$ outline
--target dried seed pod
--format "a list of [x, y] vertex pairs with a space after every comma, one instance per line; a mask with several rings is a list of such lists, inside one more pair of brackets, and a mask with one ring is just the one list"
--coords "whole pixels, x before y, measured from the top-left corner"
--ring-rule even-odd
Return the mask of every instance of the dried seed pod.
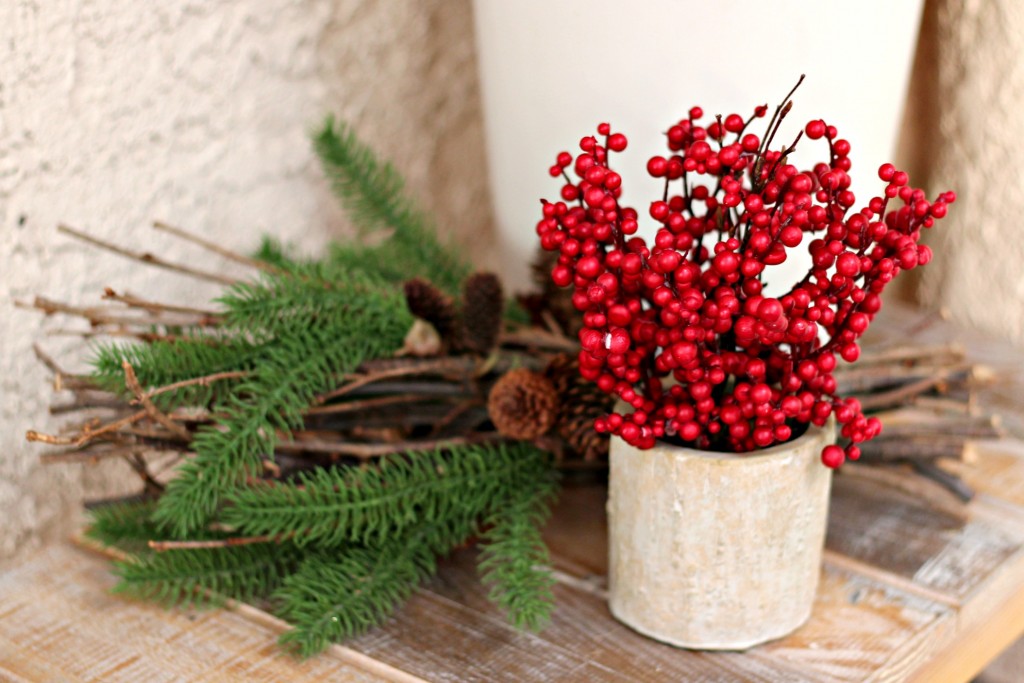
[[464, 297], [462, 314], [463, 326], [463, 342], [466, 349], [481, 354], [489, 353], [496, 345], [501, 328], [504, 303], [502, 286], [497, 276], [491, 273], [476, 273], [467, 279], [464, 288]]
[[555, 423], [558, 411], [558, 398], [555, 388], [550, 380], [540, 373], [524, 368], [518, 368], [508, 372], [499, 379], [491, 389], [488, 402], [488, 410], [491, 420], [500, 433], [511, 438], [522, 439], [534, 439], [547, 433]]
[[431, 283], [421, 278], [415, 278], [404, 283], [404, 292], [409, 310], [413, 315], [430, 323], [438, 333], [449, 348], [456, 348], [460, 345], [459, 340], [459, 330], [457, 314], [453, 301]]

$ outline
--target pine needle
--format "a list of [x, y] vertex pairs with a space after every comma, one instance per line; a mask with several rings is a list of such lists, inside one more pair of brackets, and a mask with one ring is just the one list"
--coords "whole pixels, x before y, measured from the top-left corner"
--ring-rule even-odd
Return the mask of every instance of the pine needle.
[[147, 500], [119, 503], [105, 504], [90, 510], [90, 524], [84, 535], [106, 546], [111, 546], [129, 553], [148, 553], [148, 541], [158, 534], [157, 526], [151, 518], [156, 506], [156, 500]]
[[[183, 464], [161, 499], [154, 518], [177, 537], [184, 538], [211, 519], [225, 493], [243, 484], [247, 476], [260, 470], [262, 459], [273, 454], [278, 432], [288, 433], [303, 425], [303, 413], [315, 396], [335, 387], [337, 376], [352, 372], [363, 360], [389, 355], [399, 348], [412, 321], [399, 292], [373, 292], [341, 284], [325, 299], [324, 288], [314, 281], [298, 280], [288, 276], [268, 276], [260, 283], [247, 285], [248, 296], [235, 299], [225, 297], [230, 325], [248, 326], [274, 336], [263, 345], [259, 364], [233, 387], [232, 393], [216, 406], [216, 412], [223, 415], [217, 425], [200, 428], [192, 444], [197, 456]], [[274, 292], [295, 294], [295, 300], [285, 298], [297, 308], [282, 307]], [[331, 305], [323, 309], [316, 304], [328, 301]]]
[[474, 532], [473, 518], [458, 517], [441, 521], [421, 522], [406, 534], [393, 536], [381, 545], [368, 547], [354, 546], [339, 552], [320, 553], [310, 556], [295, 573], [285, 579], [284, 584], [274, 595], [280, 606], [279, 614], [296, 627], [281, 637], [280, 642], [305, 657], [315, 654], [328, 645], [362, 633], [383, 621], [399, 604], [407, 599], [422, 581], [436, 571], [436, 558], [464, 540]]
[[298, 543], [328, 547], [354, 542], [379, 544], [421, 521], [439, 522], [458, 515], [479, 516], [485, 514], [496, 501], [518, 496], [522, 490], [532, 491], [537, 482], [549, 478], [551, 469], [546, 454], [525, 443], [459, 446], [448, 451], [415, 452], [387, 459], [375, 468], [323, 469], [301, 475], [297, 482], [278, 484], [272, 487], [249, 487], [232, 491], [222, 515], [223, 521], [244, 535], [288, 536]]
[[391, 164], [379, 159], [373, 151], [359, 140], [347, 124], [328, 118], [314, 137], [314, 148], [335, 191], [352, 219], [364, 235], [389, 230], [392, 234], [381, 246], [364, 248], [336, 246], [332, 252], [331, 261], [338, 265], [361, 270], [395, 283], [415, 277], [424, 277], [450, 294], [456, 294], [471, 268], [454, 246], [442, 244], [429, 220], [414, 204], [406, 194], [403, 180]]
[[115, 572], [121, 578], [113, 591], [156, 602], [165, 606], [191, 606], [200, 607], [221, 605], [228, 598], [245, 601], [269, 595], [298, 564], [302, 554], [294, 546], [266, 544], [208, 549], [179, 550], [134, 557], [128, 561], [115, 563]]
[[550, 556], [540, 531], [549, 514], [549, 505], [556, 492], [554, 477], [550, 475], [537, 477], [532, 484], [515, 492], [487, 518], [485, 526], [489, 528], [483, 537], [485, 542], [478, 567], [483, 581], [491, 586], [488, 598], [503, 609], [515, 627], [538, 631], [549, 621], [554, 605], [554, 598], [551, 589], [554, 583], [550, 570]]

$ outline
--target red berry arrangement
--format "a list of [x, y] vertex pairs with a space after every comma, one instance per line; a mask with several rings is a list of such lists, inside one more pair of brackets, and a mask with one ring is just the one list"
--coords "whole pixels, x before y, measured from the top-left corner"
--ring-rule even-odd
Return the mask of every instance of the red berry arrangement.
[[[877, 419], [864, 417], [858, 400], [836, 395], [836, 355], [851, 363], [860, 356], [858, 342], [881, 307], [880, 293], [899, 272], [929, 263], [933, 253], [918, 242], [921, 231], [943, 217], [956, 196], [950, 191], [929, 202], [922, 190], [909, 186], [907, 174], [886, 163], [877, 170], [885, 191], [855, 212], [850, 175], [850, 143], [822, 120], [810, 120], [791, 145], [771, 150], [776, 133], [792, 106], [793, 88], [769, 121], [764, 138], [747, 131], [753, 121], [765, 116], [769, 107], [760, 106], [746, 119], [734, 113], [702, 125], [703, 112], [698, 106], [666, 132], [669, 155], [651, 157], [646, 168], [651, 176], [664, 179], [664, 196], [650, 204], [649, 215], [659, 226], [652, 246], [636, 234], [640, 218], [637, 210], [620, 205], [623, 178], [610, 167], [611, 154], [627, 148], [627, 138], [602, 122], [595, 136], [582, 137], [578, 156], [561, 151], [549, 174], [565, 179], [560, 202], [543, 201], [543, 217], [536, 227], [543, 249], [560, 253], [551, 277], [558, 286], [573, 288], [573, 304], [582, 314], [580, 374], [631, 407], [633, 412], [614, 412], [595, 420], [596, 431], [617, 435], [633, 446], [650, 449], [658, 439], [676, 440], [701, 449], [747, 452], [787, 441], [807, 424], [824, 425], [833, 414], [849, 446], [827, 446], [822, 453], [823, 464], [834, 468], [861, 455], [857, 444], [876, 436], [882, 427]], [[785, 295], [775, 298], [762, 294], [765, 268], [785, 262], [789, 251], [806, 244], [813, 266]], [[827, 159], [802, 172], [787, 161], [803, 134], [827, 148]]]

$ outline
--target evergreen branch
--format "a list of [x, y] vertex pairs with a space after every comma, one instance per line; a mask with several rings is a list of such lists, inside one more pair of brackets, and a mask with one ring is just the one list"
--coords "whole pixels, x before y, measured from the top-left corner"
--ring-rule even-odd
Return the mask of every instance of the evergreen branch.
[[382, 622], [399, 604], [407, 599], [422, 581], [436, 571], [436, 557], [462, 542], [474, 532], [474, 520], [465, 516], [441, 521], [422, 521], [405, 534], [390, 536], [382, 545], [370, 547], [351, 546], [341, 551], [322, 552], [308, 557], [294, 574], [286, 578], [274, 597], [281, 603], [279, 614], [296, 627], [280, 637], [280, 642], [305, 656], [316, 654], [330, 644], [357, 635]]
[[106, 546], [111, 546], [130, 553], [142, 553], [148, 551], [148, 541], [158, 535], [158, 530], [151, 518], [156, 506], [155, 500], [146, 500], [103, 505], [90, 510], [90, 524], [84, 535]]
[[217, 406], [216, 412], [224, 415], [215, 426], [204, 427], [197, 431], [192, 445], [197, 455], [179, 468], [179, 475], [170, 482], [155, 514], [156, 520], [178, 537], [183, 537], [202, 526], [215, 512], [223, 494], [243, 484], [247, 477], [260, 470], [262, 458], [272, 456], [278, 432], [288, 433], [302, 426], [303, 412], [317, 395], [334, 387], [338, 375], [351, 372], [364, 360], [389, 354], [399, 347], [411, 321], [399, 295], [372, 297], [348, 293], [354, 303], [346, 309], [337, 310], [314, 325], [302, 320], [293, 328], [277, 327], [278, 337], [265, 345], [259, 365], [234, 387], [232, 394]]
[[289, 276], [264, 276], [260, 280], [238, 283], [229, 288], [217, 301], [226, 308], [224, 319], [227, 327], [241, 334], [255, 334], [274, 335], [302, 329], [311, 325], [323, 325], [339, 314], [355, 318], [363, 312], [392, 310], [401, 317], [402, 309], [394, 294], [364, 275], [327, 268], [319, 264], [297, 266], [289, 272]]
[[540, 531], [550, 512], [549, 505], [557, 490], [552, 471], [513, 493], [511, 498], [496, 506], [484, 523], [488, 530], [484, 535], [484, 544], [478, 567], [483, 582], [492, 586], [488, 598], [503, 609], [515, 627], [538, 631], [549, 621], [554, 605], [552, 590], [554, 580], [550, 572], [550, 556]]
[[400, 282], [415, 276], [424, 277], [453, 295], [470, 272], [468, 264], [451, 245], [442, 244], [424, 214], [416, 208], [405, 192], [404, 183], [392, 165], [377, 158], [371, 149], [358, 140], [348, 124], [328, 118], [314, 138], [314, 148], [336, 193], [358, 227], [365, 233], [391, 229], [393, 234], [382, 246], [367, 248], [333, 248], [331, 260], [338, 265], [360, 269], [393, 282]]
[[546, 479], [550, 470], [546, 454], [525, 443], [465, 445], [442, 451], [413, 452], [385, 460], [377, 467], [363, 468], [322, 469], [300, 475], [299, 482], [237, 489], [229, 495], [230, 505], [223, 510], [222, 521], [244, 535], [293, 538], [296, 543], [329, 547], [351, 542], [380, 543], [420, 521], [440, 522], [456, 515], [480, 516], [486, 513], [496, 500], [506, 500], [525, 487], [532, 491], [534, 481]]
[[115, 571], [121, 579], [113, 591], [166, 605], [203, 606], [221, 604], [227, 598], [245, 601], [268, 595], [279, 586], [284, 578], [294, 570], [301, 558], [301, 552], [293, 546], [283, 544], [238, 546], [225, 548], [182, 550], [134, 557], [130, 561], [115, 563]]
[[151, 394], [155, 403], [164, 410], [185, 405], [207, 405], [221, 392], [230, 387], [230, 383], [218, 385], [185, 382], [194, 378], [228, 372], [250, 370], [258, 361], [263, 347], [241, 339], [197, 333], [193, 336], [174, 341], [159, 341], [147, 344], [110, 344], [97, 347], [91, 363], [94, 368], [90, 378], [99, 388], [127, 398], [131, 396], [125, 385], [123, 365], [126, 361], [134, 368], [140, 384], [144, 387], [157, 388], [182, 383], [176, 390]]
[[290, 248], [275, 237], [268, 235], [263, 235], [256, 251], [252, 254], [252, 258], [284, 271], [295, 271], [304, 263], [292, 254]]

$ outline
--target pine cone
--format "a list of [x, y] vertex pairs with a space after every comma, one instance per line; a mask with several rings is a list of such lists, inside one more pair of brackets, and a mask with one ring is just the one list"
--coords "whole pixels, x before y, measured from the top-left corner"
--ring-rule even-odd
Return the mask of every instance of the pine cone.
[[559, 410], [556, 418], [555, 431], [577, 455], [588, 461], [601, 459], [608, 454], [609, 437], [594, 431], [594, 419], [611, 411], [614, 405], [614, 397], [603, 392], [593, 383], [582, 378], [579, 373], [578, 358], [573, 354], [562, 354], [553, 358], [545, 370], [545, 374], [551, 381], [557, 393]]
[[542, 374], [525, 368], [517, 368], [506, 373], [495, 383], [490, 392], [488, 403], [488, 411], [491, 419], [498, 431], [505, 436], [517, 439], [535, 439], [547, 433], [555, 423], [558, 411], [558, 397], [552, 382]]
[[503, 292], [501, 284], [497, 276], [491, 273], [476, 273], [467, 279], [464, 288], [464, 297], [462, 314], [463, 324], [463, 344], [466, 349], [481, 354], [487, 354], [495, 347], [501, 330], [504, 304]]
[[459, 328], [457, 322], [457, 314], [452, 300], [429, 282], [420, 278], [415, 278], [404, 283], [404, 292], [409, 310], [413, 315], [430, 323], [438, 333], [449, 348], [459, 347]]

